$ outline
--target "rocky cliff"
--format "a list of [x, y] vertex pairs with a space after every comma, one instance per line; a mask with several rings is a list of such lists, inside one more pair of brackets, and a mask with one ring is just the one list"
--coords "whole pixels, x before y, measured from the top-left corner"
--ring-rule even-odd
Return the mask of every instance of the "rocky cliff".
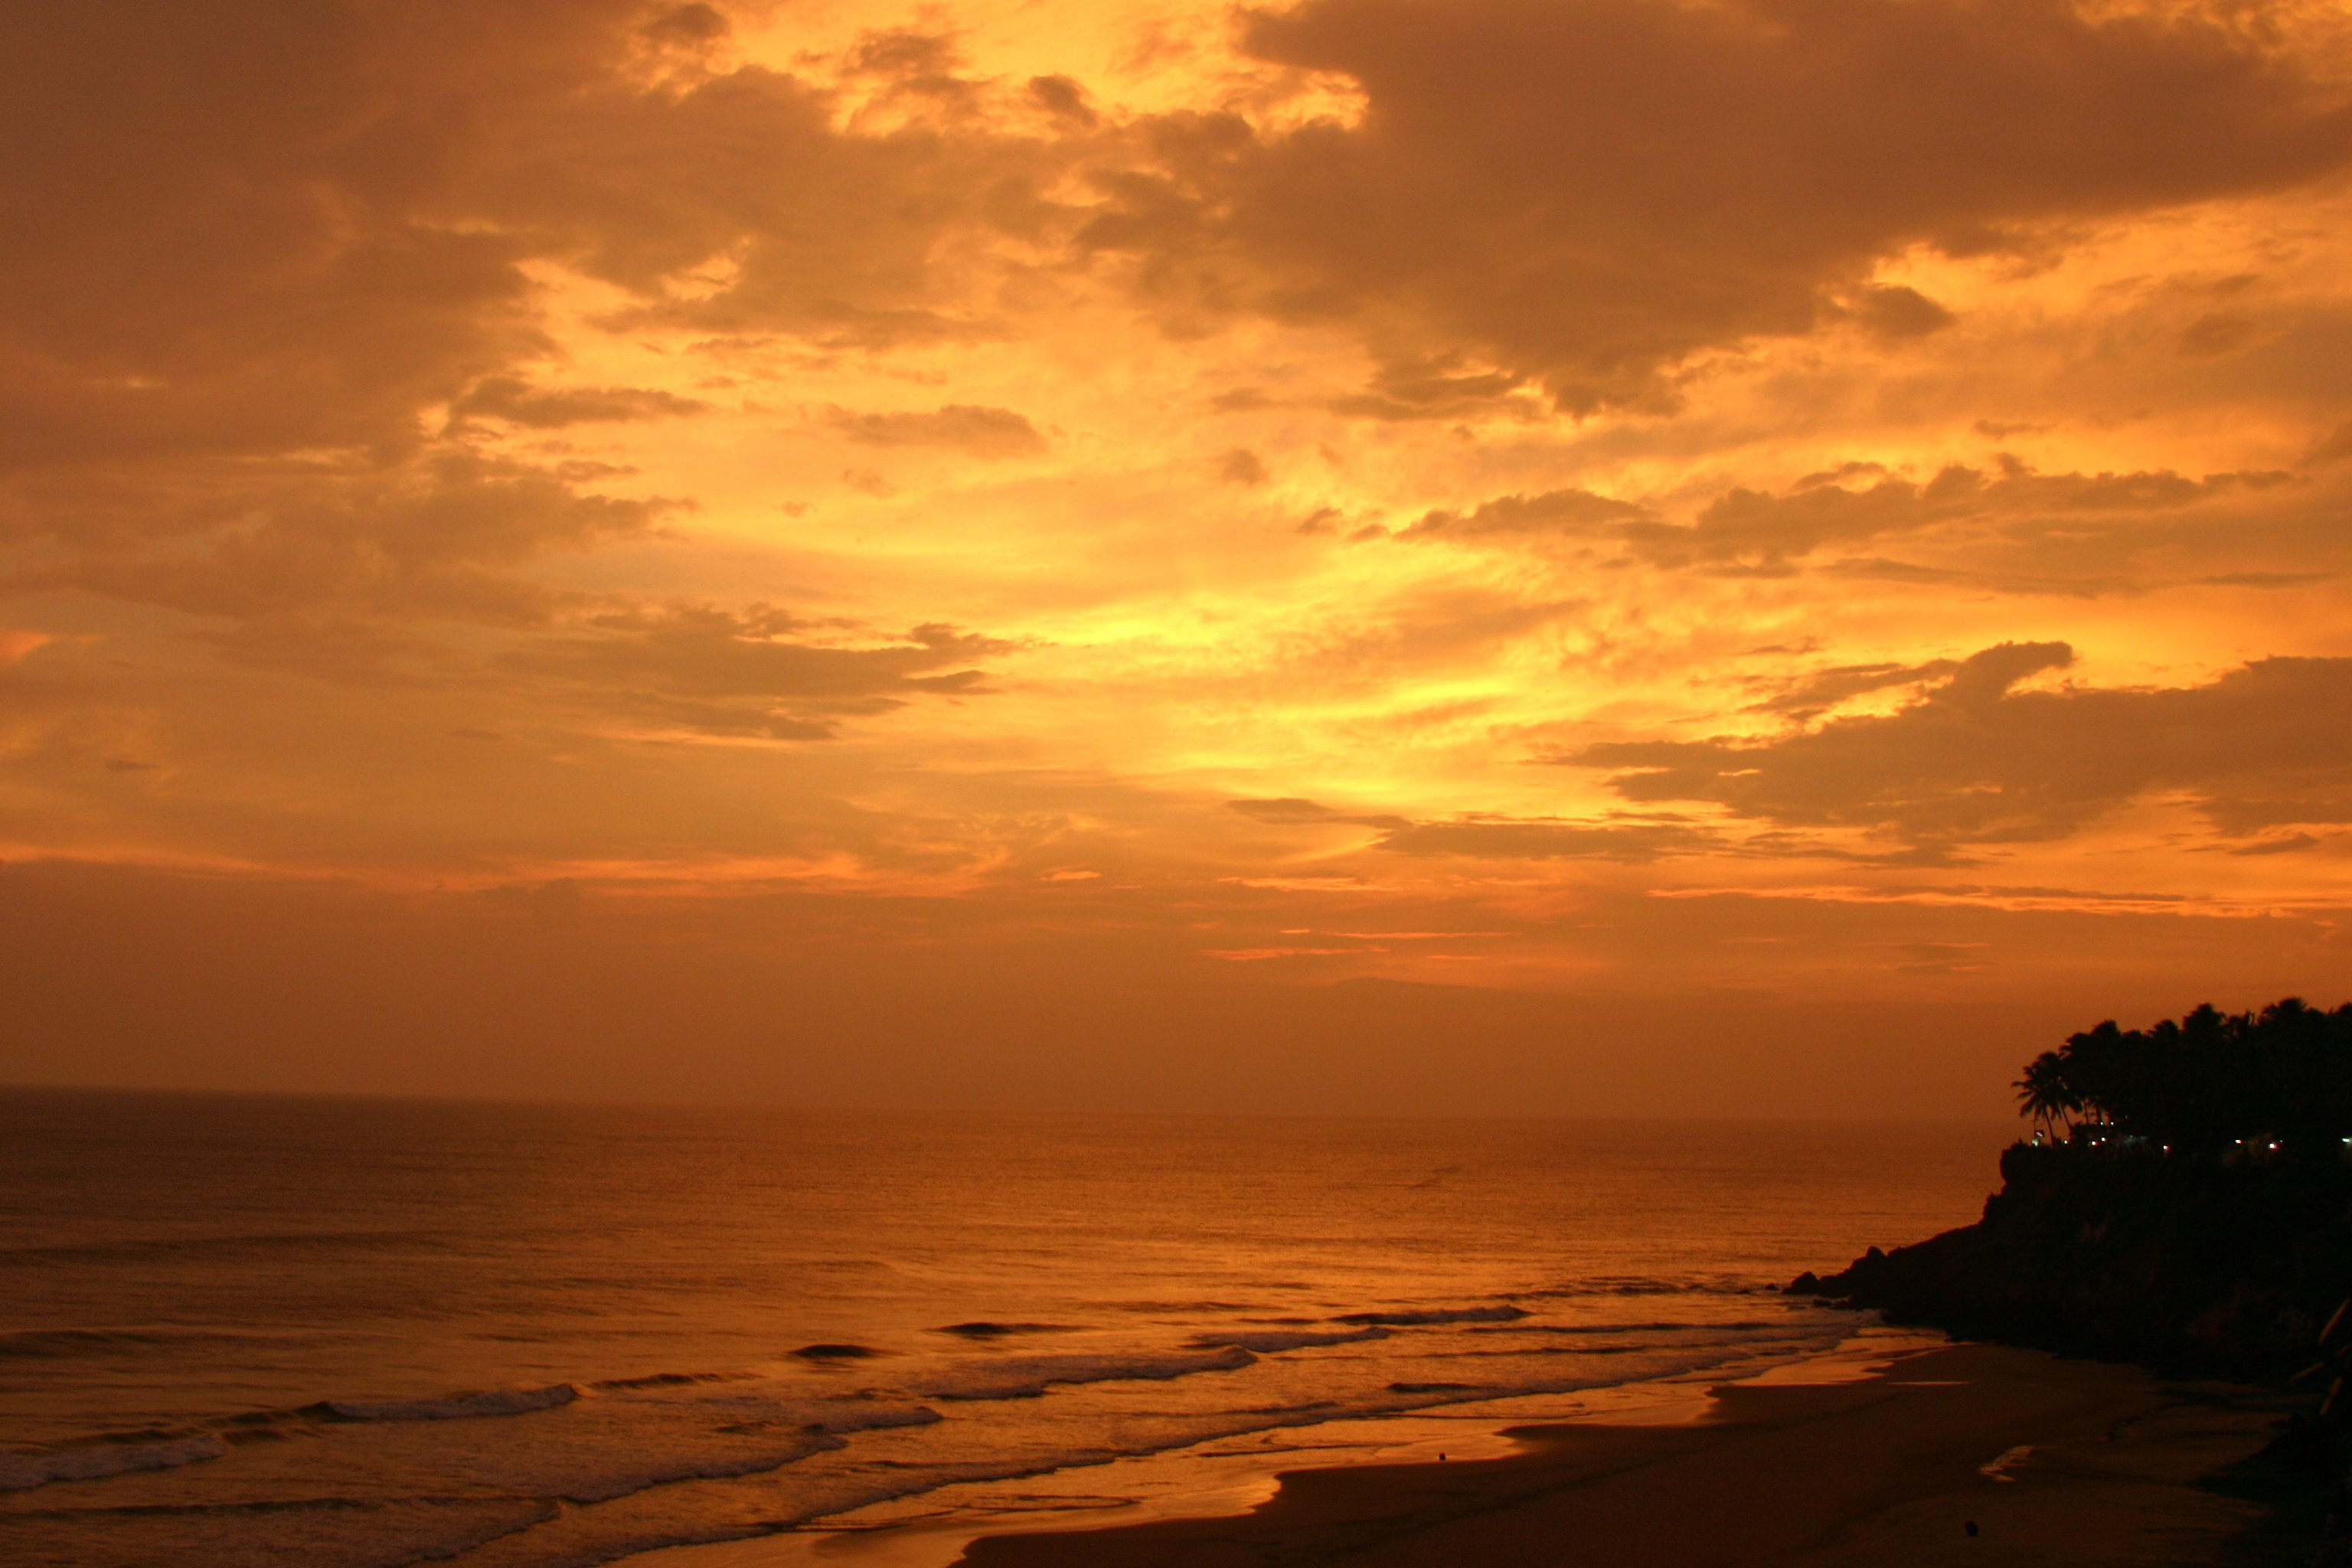
[[2002, 1189], [1987, 1200], [1981, 1221], [1887, 1253], [1874, 1248], [1828, 1279], [1803, 1275], [1790, 1289], [1880, 1310], [1890, 1321], [1938, 1327], [1961, 1335], [2097, 1358], [2137, 1361], [2163, 1371], [2276, 1381], [2312, 1364], [2322, 1329], [2352, 1290], [2352, 1167], [2339, 1163], [2248, 1163], [2018, 1144], [2001, 1158]]

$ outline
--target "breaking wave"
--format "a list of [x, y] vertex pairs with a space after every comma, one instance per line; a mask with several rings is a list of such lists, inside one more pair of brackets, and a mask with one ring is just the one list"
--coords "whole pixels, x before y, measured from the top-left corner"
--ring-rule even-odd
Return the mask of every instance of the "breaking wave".
[[223, 1458], [229, 1446], [217, 1435], [204, 1433], [145, 1442], [121, 1442], [78, 1446], [36, 1454], [0, 1454], [0, 1491], [25, 1490], [52, 1482], [101, 1479], [132, 1471], [170, 1468]]
[[334, 1420], [355, 1422], [445, 1420], [520, 1415], [554, 1408], [575, 1401], [582, 1392], [575, 1385], [566, 1383], [537, 1388], [448, 1394], [437, 1398], [382, 1402], [331, 1400], [304, 1407], [304, 1412]]
[[209, 1344], [236, 1344], [247, 1342], [249, 1336], [215, 1331], [64, 1329], [23, 1330], [0, 1333], [0, 1359], [69, 1359], [158, 1349], [174, 1349]]
[[1061, 1325], [1033, 1322], [1000, 1322], [986, 1321], [973, 1321], [944, 1326], [937, 1331], [967, 1339], [983, 1341], [1011, 1336], [1064, 1331]]
[[1787, 1325], [1763, 1321], [1702, 1322], [1654, 1321], [1644, 1322], [1612, 1322], [1572, 1324], [1530, 1324], [1515, 1327], [1511, 1331], [1576, 1337], [1640, 1334], [1703, 1332], [1712, 1334], [1743, 1333], [1781, 1328]]
[[1391, 1337], [1387, 1328], [1372, 1325], [1345, 1331], [1244, 1331], [1196, 1334], [1190, 1342], [1201, 1347], [1232, 1347], [1263, 1354], [1304, 1348], [1378, 1340]]
[[601, 1380], [584, 1385], [586, 1389], [601, 1393], [684, 1387], [709, 1384], [747, 1381], [753, 1375], [747, 1373], [664, 1373], [635, 1377]]
[[966, 1402], [1041, 1396], [1049, 1387], [1126, 1380], [1167, 1381], [1200, 1373], [1239, 1370], [1254, 1363], [1258, 1357], [1237, 1345], [1222, 1349], [1158, 1353], [1040, 1355], [959, 1366], [947, 1375], [911, 1384], [912, 1391], [929, 1397]]
[[1429, 1326], [1444, 1324], [1514, 1321], [1532, 1315], [1525, 1310], [1509, 1304], [1485, 1307], [1362, 1311], [1335, 1316], [1331, 1321], [1357, 1324], [1391, 1326]]

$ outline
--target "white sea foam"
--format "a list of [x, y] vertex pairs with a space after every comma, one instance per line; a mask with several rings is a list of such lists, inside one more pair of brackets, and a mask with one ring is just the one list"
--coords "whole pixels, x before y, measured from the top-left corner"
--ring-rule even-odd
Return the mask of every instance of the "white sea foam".
[[152, 1442], [80, 1446], [45, 1453], [0, 1455], [0, 1491], [21, 1490], [57, 1481], [94, 1480], [134, 1471], [175, 1468], [221, 1458], [229, 1450], [222, 1438], [210, 1434], [200, 1434]]

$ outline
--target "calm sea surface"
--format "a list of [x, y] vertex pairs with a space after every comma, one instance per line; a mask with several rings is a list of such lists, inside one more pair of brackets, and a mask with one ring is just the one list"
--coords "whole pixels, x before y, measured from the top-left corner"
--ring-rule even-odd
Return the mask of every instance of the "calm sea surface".
[[1623, 1383], [1833, 1346], [1854, 1320], [1769, 1291], [1769, 1284], [1974, 1218], [2011, 1129], [2000, 1126], [1031, 1117], [561, 1107], [0, 1091], [0, 1562], [18, 1565], [590, 1564], [666, 1545], [769, 1531], [944, 1486], [1175, 1448], [1218, 1436]]

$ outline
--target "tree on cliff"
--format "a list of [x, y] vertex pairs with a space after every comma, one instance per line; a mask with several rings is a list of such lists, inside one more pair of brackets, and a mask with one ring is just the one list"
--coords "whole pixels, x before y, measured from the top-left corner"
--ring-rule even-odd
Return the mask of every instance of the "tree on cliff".
[[2017, 1082], [2021, 1113], [2045, 1127], [2092, 1121], [2118, 1137], [2189, 1154], [2217, 1154], [2244, 1148], [2296, 1161], [2343, 1159], [2352, 1138], [2352, 1004], [2325, 1012], [2290, 996], [2258, 1012], [2225, 1016], [2209, 1005], [2146, 1030], [2122, 1031], [2112, 1019], [2070, 1037], [2060, 1049], [2036, 1057]]
[[1827, 1279], [1802, 1275], [1790, 1289], [1958, 1333], [2082, 1355], [2142, 1360], [2164, 1369], [2241, 1377], [2337, 1376], [2352, 1355], [2352, 1004], [2326, 1012], [2290, 997], [2255, 1013], [2226, 1015], [2209, 1005], [2141, 1030], [2105, 1023], [2034, 1058], [2016, 1084], [2022, 1112], [2044, 1125], [2066, 1124], [2072, 1147], [2014, 1143], [2000, 1157], [2001, 1189], [1987, 1200], [1979, 1221], [1888, 1252], [1874, 1247]]
[[2064, 1079], [2063, 1066], [2056, 1053], [2045, 1052], [2026, 1067], [2023, 1076], [2013, 1085], [2020, 1092], [2021, 1113], [2033, 1119], [2038, 1130], [2054, 1135], [2061, 1121], [2071, 1122], [2072, 1115], [2082, 1109], [2080, 1102], [2074, 1099]]

